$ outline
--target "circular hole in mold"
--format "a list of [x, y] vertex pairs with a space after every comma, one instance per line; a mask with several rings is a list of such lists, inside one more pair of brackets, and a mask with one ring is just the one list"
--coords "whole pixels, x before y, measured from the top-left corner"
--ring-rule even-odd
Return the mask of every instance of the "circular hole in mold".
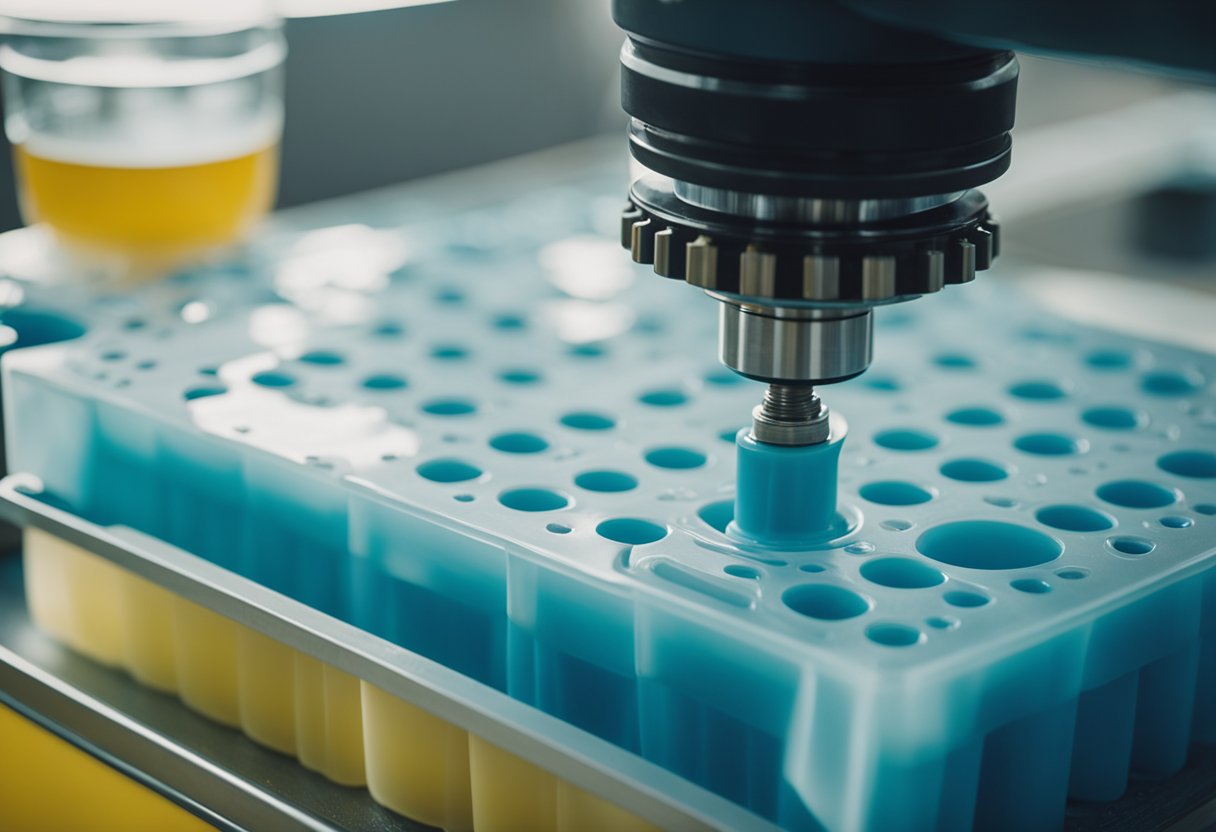
[[199, 385], [185, 390], [183, 394], [184, 399], [188, 401], [203, 398], [225, 394], [229, 389], [221, 385]]
[[197, 372], [202, 375], [209, 376], [218, 376], [218, 367], [210, 366], [199, 367]]
[[1046, 594], [1052, 591], [1051, 585], [1045, 581], [1038, 579], [1026, 578], [1012, 581], [1010, 585], [1014, 590], [1029, 594]]
[[938, 586], [946, 580], [946, 576], [938, 570], [921, 562], [907, 558], [892, 557], [869, 560], [861, 566], [860, 573], [865, 579], [882, 586], [899, 589], [920, 589]]
[[1179, 496], [1172, 490], [1151, 482], [1136, 480], [1120, 480], [1103, 484], [1096, 489], [1097, 496], [1104, 501], [1121, 507], [1139, 509], [1161, 508], [1175, 503]]
[[1084, 363], [1091, 368], [1104, 371], [1125, 370], [1133, 365], [1133, 357], [1131, 353], [1125, 350], [1115, 349], [1098, 349], [1087, 354], [1084, 359]]
[[1019, 501], [1013, 498], [998, 496], [987, 496], [983, 498], [985, 503], [1001, 508], [1014, 508], [1020, 505]]
[[673, 407], [686, 404], [690, 397], [682, 390], [674, 388], [666, 389], [658, 389], [645, 392], [638, 396], [638, 401], [649, 406], [660, 407]]
[[799, 571], [806, 573], [822, 573], [826, 571], [826, 569], [823, 565], [816, 563], [808, 563], [800, 566]]
[[382, 321], [374, 324], [371, 330], [371, 334], [378, 337], [390, 338], [399, 337], [404, 334], [405, 330], [404, 326], [398, 321]]
[[339, 353], [331, 350], [314, 350], [306, 352], [299, 356], [298, 360], [304, 363], [321, 366], [335, 366], [344, 364], [345, 360], [343, 356]]
[[859, 489], [859, 495], [870, 502], [882, 505], [899, 506], [908, 506], [926, 503], [933, 499], [933, 493], [925, 488], [907, 481], [888, 480], [871, 482], [864, 485]]
[[1035, 514], [1036, 520], [1052, 528], [1074, 532], [1087, 532], [1102, 531], [1112, 528], [1116, 523], [1110, 515], [1089, 507], [1078, 505], [1061, 504], [1042, 507]]
[[943, 353], [934, 357], [933, 362], [936, 366], [947, 369], [958, 370], [975, 368], [977, 363], [971, 356], [961, 353]]
[[87, 328], [78, 321], [57, 313], [22, 307], [15, 307], [0, 311], [0, 324], [13, 331], [8, 333], [8, 343], [3, 345], [4, 349], [29, 347], [71, 340], [81, 337], [87, 332]]
[[705, 523], [719, 532], [725, 533], [734, 516], [734, 499], [726, 499], [713, 502], [705, 505], [698, 509], [698, 515]]
[[568, 534], [572, 531], [571, 527], [563, 524], [555, 523], [548, 523], [545, 528], [548, 532], [561, 535]]
[[944, 463], [939, 469], [942, 475], [954, 480], [966, 482], [993, 482], [1007, 478], [1009, 474], [1008, 470], [1002, 465], [986, 460], [975, 458], [961, 458]]
[[933, 616], [925, 620], [926, 625], [932, 628], [942, 630], [950, 630], [957, 629], [962, 623], [956, 618], [948, 616]]
[[483, 471], [476, 466], [458, 459], [446, 458], [442, 459], [436, 459], [421, 463], [416, 468], [417, 473], [425, 479], [440, 483], [449, 483], [464, 482], [476, 479], [482, 475]]
[[543, 377], [539, 371], [523, 368], [510, 368], [502, 371], [498, 374], [498, 378], [505, 383], [519, 385], [527, 385], [539, 383]]
[[460, 305], [464, 303], [466, 299], [465, 293], [455, 288], [445, 288], [439, 290], [434, 293], [433, 298], [434, 302], [441, 305]]
[[574, 481], [577, 486], [589, 491], [612, 493], [628, 491], [637, 487], [639, 481], [630, 474], [620, 471], [604, 469], [581, 472], [575, 477]]
[[930, 449], [938, 445], [938, 438], [929, 432], [913, 429], [889, 429], [877, 433], [874, 437], [874, 442], [879, 446], [893, 450], [904, 451], [921, 451]]
[[476, 405], [472, 402], [465, 399], [452, 398], [454, 399], [437, 399], [426, 402], [421, 406], [421, 410], [426, 413], [439, 416], [461, 416], [476, 413]]
[[569, 354], [577, 358], [600, 358], [607, 355], [608, 350], [604, 345], [596, 343], [587, 343], [573, 346], [568, 350]]
[[1198, 513], [1207, 516], [1216, 515], [1216, 505], [1212, 504], [1197, 504], [1193, 506], [1193, 510]]
[[1183, 516], [1167, 516], [1160, 518], [1159, 523], [1164, 527], [1174, 529], [1182, 529], [1192, 527], [1194, 522], [1191, 518]]
[[684, 470], [702, 467], [707, 461], [706, 455], [696, 449], [672, 446], [656, 448], [647, 451], [644, 457], [648, 463], [660, 468], [678, 470]]
[[572, 412], [563, 415], [559, 420], [562, 425], [576, 430], [595, 431], [603, 431], [612, 429], [616, 424], [614, 419], [603, 414], [591, 412]]
[[1057, 577], [1066, 580], [1080, 580], [1086, 578], [1090, 573], [1089, 569], [1081, 567], [1066, 567], [1058, 570], [1054, 573]]
[[782, 600], [790, 609], [802, 615], [819, 620], [832, 621], [843, 620], [859, 616], [867, 612], [871, 606], [866, 598], [854, 591], [830, 584], [804, 584], [791, 587], [783, 593]]
[[1149, 539], [1133, 536], [1120, 536], [1109, 538], [1107, 542], [1111, 548], [1120, 554], [1138, 557], [1151, 553], [1155, 547], [1155, 543]]
[[745, 579], [755, 580], [761, 577], [760, 571], [753, 567], [741, 564], [728, 564], [723, 570], [725, 574]]
[[110, 350], [102, 353], [100, 356], [101, 360], [111, 362], [120, 361], [126, 358], [127, 354], [125, 351], [117, 350]]
[[1031, 567], [1049, 562], [1059, 557], [1063, 550], [1060, 543], [1048, 535], [1033, 529], [1007, 522], [984, 520], [968, 520], [943, 524], [926, 530], [916, 541], [916, 547], [921, 553], [934, 560], [956, 566], [978, 569], [999, 570]]
[[294, 377], [286, 373], [279, 371], [263, 371], [252, 376], [251, 381], [260, 386], [272, 388], [284, 388], [294, 385], [296, 381]]
[[890, 623], [879, 623], [868, 626], [865, 632], [866, 636], [870, 641], [883, 646], [900, 648], [913, 646], [922, 641], [924, 637], [919, 629], [906, 625]]
[[1067, 397], [1068, 393], [1061, 384], [1050, 380], [1035, 379], [1015, 383], [1008, 388], [1009, 395], [1025, 400], [1042, 401], [1060, 400]]
[[1084, 440], [1063, 434], [1042, 432], [1026, 434], [1018, 437], [1013, 444], [1016, 449], [1026, 453], [1043, 456], [1063, 456], [1079, 454], [1087, 450], [1087, 444]]
[[706, 372], [703, 376], [703, 380], [708, 384], [716, 386], [733, 386], [743, 382], [744, 378], [732, 371], [725, 369], [714, 369]]
[[133, 318], [123, 322], [123, 328], [132, 331], [137, 331], [146, 328], [147, 324], [145, 320], [137, 318]]
[[738, 432], [743, 428], [737, 427], [721, 430], [718, 435], [721, 440], [732, 444], [736, 443]]
[[898, 532], [906, 531], [914, 527], [912, 522], [900, 519], [889, 519], [881, 522], [880, 526], [884, 529], [891, 531]]
[[379, 373], [365, 377], [361, 383], [362, 387], [369, 390], [385, 391], [402, 389], [407, 386], [407, 382], [405, 378], [397, 374], [385, 373]]
[[1141, 390], [1152, 395], [1167, 397], [1175, 397], [1188, 395], [1199, 391], [1204, 385], [1204, 378], [1196, 371], [1154, 370], [1144, 374], [1141, 380]]
[[1147, 420], [1144, 413], [1131, 408], [1115, 406], [1102, 406], [1085, 409], [1081, 414], [1081, 419], [1089, 425], [1107, 430], [1133, 430], [1143, 427]]
[[1004, 423], [1005, 418], [999, 411], [985, 407], [967, 407], [954, 410], [946, 414], [946, 420], [955, 424], [980, 427], [996, 426]]
[[491, 322], [491, 326], [496, 329], [503, 331], [519, 331], [527, 328], [527, 320], [525, 316], [517, 313], [501, 313], [492, 317]]
[[501, 493], [498, 498], [499, 502], [508, 508], [525, 512], [537, 512], [552, 511], [564, 508], [569, 505], [570, 501], [565, 495], [550, 489], [534, 487], [526, 487], [507, 490]]
[[1158, 467], [1167, 472], [1189, 478], [1209, 479], [1216, 478], [1216, 453], [1197, 450], [1180, 450], [1164, 455], [1157, 460]]
[[474, 495], [468, 494], [458, 494], [454, 495], [453, 499], [459, 502], [466, 503], [473, 502], [475, 499]]
[[440, 360], [460, 360], [468, 358], [469, 354], [469, 350], [464, 346], [455, 344], [439, 344], [432, 347], [430, 351], [430, 356], [435, 359]]
[[896, 392], [903, 388], [898, 379], [888, 376], [877, 375], [866, 379], [865, 386], [870, 389], [883, 392]]
[[953, 590], [945, 593], [943, 597], [946, 603], [952, 606], [960, 608], [977, 608], [987, 605], [991, 599], [986, 595], [976, 592], [961, 590]]
[[668, 531], [667, 527], [650, 521], [636, 518], [613, 518], [600, 522], [596, 527], [596, 533], [605, 539], [628, 545], [643, 545], [656, 542], [667, 536]]
[[495, 435], [488, 441], [491, 447], [502, 452], [514, 454], [533, 454], [543, 452], [549, 448], [549, 442], [538, 434], [522, 432], [506, 432]]

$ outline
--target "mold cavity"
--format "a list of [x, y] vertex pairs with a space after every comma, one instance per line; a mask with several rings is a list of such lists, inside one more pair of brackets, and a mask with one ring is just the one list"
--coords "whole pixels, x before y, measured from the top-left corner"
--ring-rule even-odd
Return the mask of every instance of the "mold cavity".
[[1066, 580], [1082, 580], [1091, 573], [1088, 569], [1080, 567], [1067, 567], [1058, 570], [1054, 573], [1060, 578]]
[[1155, 548], [1155, 544], [1148, 539], [1130, 536], [1113, 537], [1108, 540], [1109, 545], [1116, 551], [1122, 554], [1133, 556], [1140, 556], [1148, 554]]
[[1089, 353], [1084, 359], [1086, 364], [1091, 368], [1105, 371], [1122, 370], [1131, 366], [1133, 362], [1131, 353], [1123, 350], [1111, 349], [1101, 349]]
[[489, 441], [490, 446], [497, 450], [514, 454], [531, 454], [543, 452], [548, 449], [549, 445], [548, 441], [536, 434], [525, 432], [509, 432], [499, 434], [493, 437]]
[[708, 458], [701, 452], [691, 448], [671, 447], [650, 449], [645, 455], [646, 461], [659, 468], [684, 470], [703, 466]]
[[0, 323], [14, 331], [17, 337], [4, 346], [8, 348], [22, 348], [71, 340], [83, 336], [87, 330], [85, 326], [73, 319], [58, 314], [23, 308], [10, 308], [0, 313]]
[[421, 410], [426, 413], [441, 416], [459, 416], [473, 414], [476, 410], [476, 405], [465, 399], [436, 399], [422, 405]]
[[1196, 372], [1186, 372], [1163, 370], [1147, 372], [1142, 378], [1141, 387], [1145, 392], [1154, 395], [1167, 397], [1184, 396], [1198, 391], [1204, 386], [1204, 378]]
[[628, 545], [643, 545], [656, 542], [666, 537], [668, 531], [666, 527], [649, 521], [633, 518], [616, 518], [603, 521], [596, 526], [596, 533], [609, 540]]
[[375, 325], [371, 330], [371, 334], [378, 337], [387, 337], [385, 338], [399, 337], [404, 334], [404, 328], [401, 323], [393, 321], [384, 321]]
[[946, 577], [942, 572], [918, 561], [905, 558], [881, 558], [865, 562], [860, 569], [861, 575], [869, 581], [882, 586], [901, 589], [921, 589], [939, 585], [945, 581]]
[[190, 388], [184, 391], [183, 396], [186, 401], [213, 396], [221, 395], [227, 392], [227, 388], [220, 385], [202, 385]]
[[743, 428], [736, 427], [734, 428], [729, 428], [721, 431], [718, 435], [721, 440], [732, 444], [737, 441], [737, 433]]
[[930, 501], [933, 497], [933, 493], [922, 487], [909, 482], [892, 480], [867, 483], [859, 489], [860, 496], [870, 502], [883, 505], [906, 506], [922, 504]]
[[891, 450], [908, 451], [921, 451], [930, 449], [938, 445], [938, 439], [933, 435], [924, 431], [909, 429], [892, 429], [880, 432], [874, 436], [874, 442], [880, 446]]
[[100, 358], [105, 361], [120, 361], [127, 357], [127, 353], [120, 350], [110, 350], [101, 354]]
[[542, 379], [542, 375], [538, 371], [522, 368], [506, 369], [498, 374], [499, 379], [505, 383], [522, 385], [526, 385], [539, 383]]
[[458, 345], [444, 344], [446, 345], [438, 345], [432, 348], [430, 353], [431, 357], [440, 360], [460, 360], [469, 357], [469, 352], [465, 347]]
[[1210, 504], [1198, 504], [1193, 506], [1194, 511], [1200, 514], [1208, 516], [1216, 515], [1216, 505]]
[[913, 525], [910, 521], [896, 519], [881, 521], [880, 526], [888, 531], [900, 532], [912, 529]]
[[1012, 508], [1016, 507], [1020, 504], [1016, 499], [998, 496], [987, 496], [983, 498], [985, 502], [991, 505], [1002, 508]]
[[971, 426], [994, 426], [1004, 423], [1004, 416], [994, 409], [982, 407], [969, 407], [955, 410], [946, 415], [946, 420], [956, 424]]
[[961, 623], [958, 619], [947, 616], [936, 616], [925, 619], [925, 624], [935, 629], [946, 630], [957, 629]]
[[970, 369], [976, 367], [976, 362], [970, 356], [959, 353], [947, 353], [936, 356], [933, 360], [936, 365], [943, 368], [952, 369]]
[[368, 376], [362, 382], [362, 387], [371, 390], [396, 390], [401, 389], [407, 386], [407, 382], [403, 377], [393, 374], [384, 373]]
[[459, 305], [464, 303], [466, 299], [465, 294], [459, 290], [451, 288], [438, 290], [433, 297], [435, 303], [442, 305]]
[[416, 471], [422, 477], [428, 480], [441, 483], [465, 482], [480, 477], [483, 473], [481, 469], [464, 461], [453, 459], [435, 459], [418, 465]]
[[919, 643], [923, 638], [923, 634], [917, 629], [909, 626], [898, 624], [881, 623], [869, 626], [866, 630], [866, 637], [873, 642], [887, 647], [908, 647]]
[[1086, 443], [1082, 440], [1062, 434], [1050, 433], [1032, 433], [1018, 437], [1014, 442], [1014, 447], [1026, 453], [1047, 456], [1062, 456], [1082, 453], [1087, 447]]
[[492, 318], [491, 325], [496, 329], [504, 331], [519, 331], [527, 328], [527, 321], [525, 317], [516, 313], [504, 313], [496, 315]]
[[569, 504], [569, 500], [565, 495], [553, 490], [542, 488], [518, 488], [505, 491], [499, 495], [498, 500], [502, 505], [515, 510], [527, 512], [536, 512], [551, 511], [564, 508]]
[[968, 482], [991, 482], [1005, 479], [1008, 475], [1008, 471], [1001, 465], [981, 459], [968, 458], [949, 461], [941, 466], [940, 471], [943, 475], [951, 479]]
[[698, 511], [698, 515], [705, 523], [719, 532], [725, 533], [734, 515], [734, 501], [729, 499], [703, 505]]
[[1216, 478], [1216, 453], [1194, 450], [1184, 450], [1170, 453], [1159, 458], [1157, 462], [1158, 467], [1165, 471], [1180, 476], [1191, 478], [1209, 479]]
[[545, 528], [551, 533], [562, 535], [570, 533], [572, 531], [571, 527], [557, 523], [548, 523]]
[[454, 495], [453, 499], [459, 502], [466, 503], [472, 502], [476, 499], [473, 495], [467, 494], [458, 494]]
[[987, 605], [990, 601], [989, 597], [980, 593], [960, 590], [955, 590], [944, 593], [943, 598], [947, 604], [961, 608], [975, 608]]
[[563, 415], [559, 420], [562, 425], [573, 429], [591, 431], [602, 431], [612, 429], [615, 425], [615, 421], [611, 418], [601, 414], [590, 412], [574, 412]]
[[1188, 528], [1192, 526], [1193, 522], [1190, 518], [1183, 516], [1166, 516], [1159, 520], [1160, 525], [1167, 528], [1178, 529]]
[[783, 602], [793, 611], [814, 619], [830, 621], [849, 619], [863, 614], [869, 610], [869, 602], [860, 594], [838, 586], [827, 584], [805, 584], [789, 588], [782, 595]]
[[1038, 400], [1042, 401], [1063, 399], [1067, 396], [1066, 390], [1059, 384], [1053, 381], [1043, 380], [1028, 380], [1013, 385], [1008, 388], [1008, 392], [1015, 397], [1027, 400]]
[[569, 350], [569, 355], [580, 358], [599, 358], [607, 355], [607, 349], [601, 344], [590, 343], [573, 346]]
[[825, 567], [816, 563], [808, 563], [799, 567], [799, 571], [806, 573], [821, 573], [826, 571]]
[[725, 574], [745, 579], [755, 580], [761, 578], [761, 573], [753, 567], [740, 564], [731, 564], [724, 567]]
[[1082, 412], [1081, 417], [1084, 422], [1096, 427], [1111, 430], [1133, 430], [1143, 426], [1147, 420], [1144, 414], [1135, 410], [1122, 407], [1109, 406], [1090, 408]]
[[683, 405], [688, 402], [688, 395], [679, 389], [659, 389], [645, 392], [638, 397], [639, 402], [647, 405], [659, 407], [671, 407]]
[[344, 357], [337, 352], [325, 350], [316, 350], [307, 352], [299, 356], [298, 360], [305, 363], [323, 366], [334, 366], [344, 364]]
[[636, 487], [638, 483], [636, 478], [624, 472], [611, 470], [596, 470], [579, 473], [574, 481], [577, 486], [590, 491], [611, 493], [627, 491]]
[[1143, 509], [1158, 508], [1173, 504], [1177, 499], [1177, 494], [1171, 490], [1151, 482], [1132, 480], [1122, 480], [1104, 484], [1095, 491], [1099, 498], [1109, 503], [1123, 507]]
[[1039, 522], [1050, 527], [1071, 532], [1090, 532], [1107, 530], [1113, 527], [1115, 522], [1113, 518], [1102, 512], [1088, 507], [1077, 505], [1051, 505], [1039, 509], [1034, 516]]
[[730, 370], [718, 369], [706, 372], [703, 376], [704, 381], [709, 384], [719, 386], [731, 386], [739, 384], [743, 381], [742, 377]]
[[901, 390], [901, 384], [894, 378], [887, 376], [874, 376], [866, 380], [865, 386], [873, 390], [885, 392], [895, 392]]
[[1044, 581], [1039, 579], [1018, 579], [1011, 582], [1011, 587], [1021, 592], [1031, 594], [1045, 594], [1051, 592], [1051, 585]]
[[295, 383], [295, 378], [288, 374], [277, 371], [265, 371], [252, 376], [251, 381], [263, 387], [278, 388], [283, 388], [291, 386]]
[[1048, 535], [1030, 528], [1000, 521], [972, 520], [943, 524], [927, 530], [916, 541], [918, 551], [935, 560], [960, 567], [995, 570], [1022, 568], [1039, 565], [1056, 559], [1062, 552], [1061, 544]]

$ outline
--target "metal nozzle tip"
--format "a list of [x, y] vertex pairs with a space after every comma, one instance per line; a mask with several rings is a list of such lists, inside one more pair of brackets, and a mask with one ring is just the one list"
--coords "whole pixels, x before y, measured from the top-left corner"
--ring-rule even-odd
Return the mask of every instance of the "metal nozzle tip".
[[817, 444], [828, 440], [830, 433], [828, 411], [810, 385], [793, 385], [771, 384], [767, 389], [762, 403], [753, 410], [752, 436], [756, 441], [771, 444], [793, 446]]

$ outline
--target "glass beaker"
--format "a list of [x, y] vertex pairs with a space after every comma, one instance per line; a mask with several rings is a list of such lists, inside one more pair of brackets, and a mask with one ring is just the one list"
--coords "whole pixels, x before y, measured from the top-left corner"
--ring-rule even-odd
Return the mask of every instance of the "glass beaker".
[[[279, 145], [283, 121], [282, 66], [286, 50], [279, 19], [265, 6], [248, 1], [220, 6], [221, 12], [174, 19], [123, 19], [96, 21], [74, 19], [10, 20], [0, 54], [5, 100], [5, 129], [13, 148], [22, 213], [27, 223], [43, 223], [77, 265], [84, 264], [113, 277], [153, 276], [224, 252], [247, 233], [272, 206], [277, 185]], [[178, 5], [166, 2], [169, 13]]]

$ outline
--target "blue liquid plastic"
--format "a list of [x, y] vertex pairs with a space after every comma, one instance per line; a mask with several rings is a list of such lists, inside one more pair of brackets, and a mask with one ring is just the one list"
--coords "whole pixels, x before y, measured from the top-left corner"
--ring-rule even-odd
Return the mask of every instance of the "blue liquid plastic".
[[[421, 653], [670, 768], [791, 829], [1049, 829], [1062, 824], [1065, 798], [1111, 800], [1133, 776], [1164, 777], [1181, 767], [1189, 743], [1216, 739], [1216, 358], [1059, 322], [994, 277], [878, 314], [877, 364], [868, 375], [820, 392], [849, 422], [849, 441], [816, 452], [839, 460], [835, 482], [807, 464], [750, 466], [746, 441], [737, 477], [735, 437], [763, 390], [716, 367], [714, 303], [628, 264], [591, 206], [616, 202], [618, 177], [591, 175], [515, 201], [449, 217], [439, 203], [411, 213], [440, 219], [396, 229], [392, 199], [340, 201], [311, 214], [338, 227], [358, 215], [382, 225], [313, 232], [286, 227], [254, 249], [244, 267], [186, 276], [115, 302], [29, 287], [30, 303], [89, 323], [83, 338], [5, 355], [10, 469], [38, 474], [50, 494], [91, 519], [134, 526]], [[207, 306], [207, 320], [187, 324], [180, 311], [189, 302]]]

